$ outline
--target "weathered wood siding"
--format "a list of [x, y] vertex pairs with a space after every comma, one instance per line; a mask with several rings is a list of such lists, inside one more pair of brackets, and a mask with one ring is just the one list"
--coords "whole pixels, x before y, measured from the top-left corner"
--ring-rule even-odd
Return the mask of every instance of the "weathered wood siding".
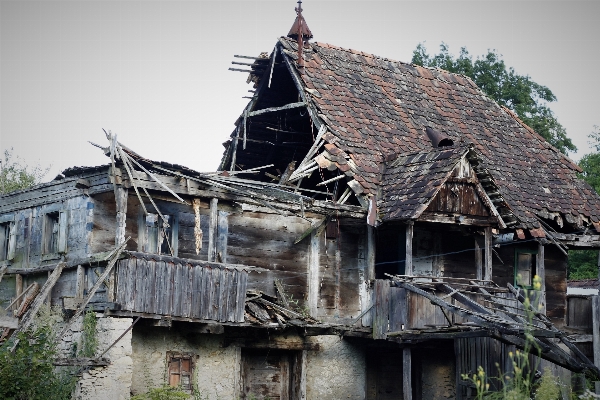
[[443, 185], [438, 193], [425, 210], [429, 212], [445, 212], [475, 216], [489, 216], [490, 214], [485, 205], [481, 200], [475, 189], [474, 184], [470, 183], [455, 181], [457, 182], [448, 182]]
[[546, 300], [546, 314], [558, 328], [563, 326], [565, 321], [566, 309], [567, 273], [567, 256], [553, 245], [547, 245], [544, 252], [545, 270]]
[[118, 262], [117, 269], [116, 301], [120, 304], [121, 310], [178, 317], [225, 322], [243, 322], [248, 273], [244, 270], [166, 262], [149, 259], [130, 258]]
[[[70, 198], [57, 202], [19, 210], [0, 215], [4, 218], [11, 218], [15, 223], [16, 243], [14, 259], [9, 264], [14, 268], [32, 268], [49, 264], [55, 264], [58, 260], [70, 261], [85, 258], [90, 252], [90, 242], [94, 204], [90, 198], [84, 195]], [[66, 234], [66, 253], [43, 254], [42, 244], [44, 233], [44, 218], [47, 213], [65, 212]]]
[[567, 296], [567, 306], [566, 325], [570, 328], [579, 330], [583, 333], [591, 334], [593, 329], [592, 320], [592, 296]]
[[241, 214], [233, 214], [229, 216], [228, 221], [229, 227], [227, 241], [227, 263], [249, 265], [263, 268], [271, 271], [249, 276], [248, 287], [276, 296], [274, 280], [279, 279], [288, 297], [302, 305], [306, 299], [307, 292], [308, 256], [310, 240], [306, 239], [297, 244], [293, 242], [311, 226], [309, 222], [300, 218], [292, 216], [284, 217], [280, 215], [254, 212], [245, 212]]

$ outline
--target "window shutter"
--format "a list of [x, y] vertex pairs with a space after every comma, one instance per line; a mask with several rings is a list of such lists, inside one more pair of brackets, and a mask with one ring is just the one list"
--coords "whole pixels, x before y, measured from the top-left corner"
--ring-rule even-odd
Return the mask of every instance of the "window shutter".
[[17, 228], [16, 230], [17, 225], [15, 221], [10, 224], [9, 231], [9, 237], [7, 253], [7, 260], [13, 260], [15, 256], [16, 246], [16, 234]]
[[181, 358], [176, 358], [174, 357], [169, 360], [169, 385], [175, 387], [179, 386], [180, 382], [181, 370]]
[[68, 211], [61, 211], [59, 214], [59, 228], [57, 246], [57, 253], [67, 253], [67, 239], [68, 215]]

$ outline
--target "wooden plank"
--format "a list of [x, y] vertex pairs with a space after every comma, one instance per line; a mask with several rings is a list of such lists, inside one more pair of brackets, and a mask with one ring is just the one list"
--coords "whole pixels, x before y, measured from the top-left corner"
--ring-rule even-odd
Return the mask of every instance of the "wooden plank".
[[155, 303], [154, 312], [157, 314], [164, 315], [165, 303], [166, 303], [165, 294], [167, 284], [166, 281], [166, 276], [167, 272], [166, 270], [165, 263], [161, 261], [156, 262], [156, 284]]
[[156, 262], [150, 260], [146, 265], [146, 278], [144, 283], [145, 287], [144, 306], [145, 312], [151, 313], [155, 313], [155, 301], [156, 297], [155, 293], [157, 289], [156, 284]]
[[483, 259], [482, 250], [477, 239], [475, 241], [475, 253], [476, 275], [476, 279], [478, 280], [482, 280], [483, 278]]
[[126, 226], [126, 218], [128, 193], [128, 189], [125, 188], [119, 185], [115, 189], [116, 220], [115, 245], [119, 245], [125, 240]]
[[367, 224], [367, 253], [366, 257], [367, 265], [367, 280], [371, 281], [375, 279], [375, 265], [376, 243], [375, 228]]
[[221, 322], [226, 322], [228, 313], [228, 295], [230, 288], [232, 271], [227, 269], [221, 269], [221, 282], [219, 296], [219, 311], [218, 320]]
[[19, 324], [19, 319], [14, 317], [8, 316], [0, 316], [0, 328], [17, 329]]
[[201, 266], [197, 265], [192, 267], [190, 272], [191, 276], [191, 292], [190, 317], [195, 318], [200, 318], [201, 300], [201, 290], [203, 270]]
[[545, 314], [546, 312], [546, 282], [545, 263], [544, 259], [545, 259], [544, 245], [540, 242], [538, 245], [538, 253], [536, 257], [536, 274], [540, 277], [541, 281], [541, 287], [540, 292], [541, 290], [539, 301], [542, 305], [541, 312]]
[[600, 295], [596, 295], [592, 297], [592, 322], [593, 328], [592, 333], [594, 364], [596, 367], [600, 368]]
[[216, 262], [227, 263], [227, 253], [228, 225], [228, 212], [224, 211], [218, 211], [217, 233], [216, 244]]
[[136, 279], [135, 286], [136, 288], [135, 293], [134, 306], [133, 310], [140, 312], [145, 312], [144, 305], [145, 298], [146, 292], [146, 285], [145, 285], [147, 274], [147, 265], [149, 261], [141, 259], [138, 259], [137, 262], [135, 274]]
[[303, 102], [298, 102], [294, 103], [291, 103], [283, 106], [277, 107], [272, 107], [254, 111], [248, 113], [247, 116], [250, 117], [263, 114], [266, 113], [285, 110], [302, 107], [304, 107], [307, 105]]
[[[23, 276], [20, 274], [16, 274], [15, 277], [15, 293], [16, 297], [20, 297], [22, 295], [23, 291]], [[17, 303], [17, 309], [20, 304], [21, 303]]]
[[308, 305], [311, 318], [318, 318], [319, 281], [319, 256], [320, 238], [314, 230], [311, 234], [311, 238], [308, 261]]
[[235, 322], [237, 313], [237, 304], [238, 290], [239, 278], [241, 271], [232, 270], [231, 278], [230, 287], [228, 294], [227, 313], [227, 322]]
[[218, 229], [218, 209], [217, 211], [218, 203], [218, 199], [212, 198], [210, 202], [210, 217], [209, 230], [208, 261], [212, 262], [216, 261], [216, 252], [217, 250], [216, 245]]
[[238, 271], [239, 276], [238, 281], [237, 291], [236, 308], [236, 315], [235, 322], [244, 322], [246, 292], [247, 288], [248, 272], [246, 271]]
[[67, 253], [67, 240], [68, 218], [68, 210], [64, 210], [59, 212], [58, 224], [59, 224], [58, 230], [57, 251], [59, 253]]
[[405, 275], [409, 276], [413, 275], [413, 264], [412, 260], [413, 250], [413, 239], [414, 225], [412, 221], [408, 221], [406, 228], [406, 244], [405, 267]]
[[203, 282], [203, 288], [202, 292], [203, 296], [202, 301], [202, 319], [211, 319], [211, 310], [213, 302], [213, 278], [214, 280], [213, 274], [216, 274], [218, 272], [218, 268], [205, 268]]
[[485, 261], [484, 280], [492, 280], [493, 275], [492, 266], [492, 228], [487, 226], [484, 230], [485, 234]]
[[411, 350], [408, 346], [402, 349], [403, 361], [402, 369], [403, 373], [403, 400], [412, 400], [412, 381], [411, 377], [412, 367]]
[[164, 266], [165, 274], [164, 291], [164, 295], [163, 312], [160, 314], [167, 315], [171, 315], [173, 308], [174, 296], [175, 288], [174, 290], [175, 277], [174, 275], [176, 271], [175, 264], [166, 262], [161, 262]]
[[373, 339], [386, 339], [388, 330], [388, 322], [390, 306], [389, 307], [390, 289], [390, 281], [378, 279], [379, 280], [375, 280], [375, 310], [373, 322]]
[[176, 316], [182, 316], [182, 284], [183, 286], [182, 277], [182, 270], [183, 266], [179, 263], [172, 266], [173, 270], [173, 302], [171, 310], [168, 314]]
[[394, 287], [390, 287], [390, 299], [389, 304], [390, 308], [389, 315], [389, 331], [393, 332], [397, 332], [405, 329], [407, 321], [407, 311], [408, 309], [406, 289]]

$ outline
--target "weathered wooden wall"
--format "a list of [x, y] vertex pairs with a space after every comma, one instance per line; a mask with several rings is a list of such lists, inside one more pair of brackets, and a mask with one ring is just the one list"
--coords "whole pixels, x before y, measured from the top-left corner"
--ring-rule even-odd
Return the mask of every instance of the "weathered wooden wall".
[[553, 245], [545, 245], [545, 274], [546, 296], [546, 315], [551, 318], [552, 322], [559, 327], [563, 326], [566, 313], [567, 270], [567, 256]]
[[569, 328], [579, 330], [583, 333], [592, 333], [592, 296], [570, 295], [567, 298], [567, 305], [566, 324]]
[[117, 268], [116, 301], [121, 305], [121, 310], [144, 313], [225, 322], [243, 322], [248, 273], [244, 270], [204, 265], [195, 265], [140, 258], [130, 258], [118, 262]]
[[307, 298], [308, 289], [307, 285], [309, 240], [306, 239], [297, 244], [293, 242], [311, 226], [309, 222], [300, 218], [292, 216], [286, 217], [276, 214], [253, 212], [245, 212], [241, 214], [233, 214], [229, 216], [228, 221], [229, 229], [227, 241], [227, 259], [229, 263], [255, 266], [270, 270], [259, 274], [253, 274], [249, 276], [248, 287], [260, 291], [276, 296], [274, 279], [280, 280], [287, 296], [303, 305]]

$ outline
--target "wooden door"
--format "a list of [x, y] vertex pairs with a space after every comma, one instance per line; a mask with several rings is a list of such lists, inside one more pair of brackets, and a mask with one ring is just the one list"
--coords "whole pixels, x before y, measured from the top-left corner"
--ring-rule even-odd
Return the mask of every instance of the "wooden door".
[[291, 400], [290, 392], [292, 387], [291, 382], [290, 370], [292, 357], [289, 352], [280, 350], [266, 349], [242, 349], [242, 367], [243, 399], [251, 399], [255, 398], [261, 400], [267, 398], [271, 400]]

